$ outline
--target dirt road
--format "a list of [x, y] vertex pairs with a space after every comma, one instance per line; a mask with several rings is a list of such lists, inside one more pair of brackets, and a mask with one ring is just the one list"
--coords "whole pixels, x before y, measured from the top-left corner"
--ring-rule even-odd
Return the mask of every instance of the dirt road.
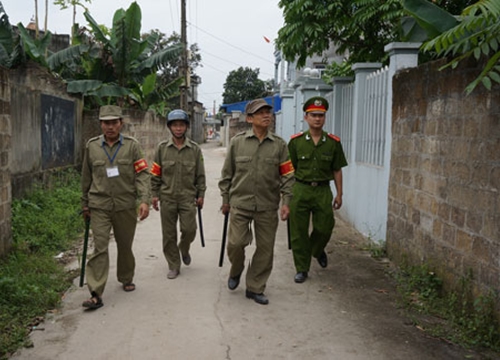
[[[384, 265], [359, 249], [362, 239], [353, 229], [339, 219], [328, 248], [329, 266], [324, 270], [314, 261], [307, 281], [301, 285], [293, 283], [294, 271], [291, 252], [287, 249], [286, 224], [280, 223], [277, 236], [274, 267], [266, 291], [271, 304], [264, 306], [245, 298], [244, 276], [238, 289], [230, 292], [227, 287], [229, 264], [226, 257], [223, 268], [218, 267], [223, 218], [219, 210], [221, 202], [217, 185], [226, 150], [213, 143], [202, 145], [206, 162], [208, 190], [203, 213], [206, 246], [202, 248], [198, 237], [193, 245], [191, 266], [182, 266], [180, 276], [174, 280], [166, 279], [167, 267], [161, 251], [160, 213], [153, 211], [148, 219], [138, 225], [134, 247], [137, 262], [136, 279], [137, 291], [125, 293], [115, 278], [115, 243], [110, 244], [112, 266], [108, 283], [103, 297], [104, 307], [93, 312], [84, 312], [80, 302], [88, 297], [88, 289], [78, 287], [78, 278], [65, 297], [63, 307], [32, 332], [33, 347], [19, 351], [12, 359], [99, 359], [105, 360], [166, 359], [279, 359], [404, 360], [476, 358], [460, 348], [429, 337], [413, 326], [397, 311], [395, 289], [384, 273]], [[248, 258], [254, 250], [252, 245], [247, 251]]]

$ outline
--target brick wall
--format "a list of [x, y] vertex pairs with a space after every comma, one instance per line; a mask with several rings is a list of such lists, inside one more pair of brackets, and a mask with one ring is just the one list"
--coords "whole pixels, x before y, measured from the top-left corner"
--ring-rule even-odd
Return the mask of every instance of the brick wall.
[[480, 85], [470, 96], [465, 96], [464, 89], [477, 75], [482, 67], [470, 62], [455, 69], [438, 70], [443, 62], [435, 62], [398, 73], [394, 79], [392, 156], [389, 194], [387, 246], [389, 254], [397, 264], [407, 260], [411, 264], [428, 263], [444, 281], [447, 288], [453, 288], [460, 279], [472, 272], [475, 294], [500, 290], [500, 88], [497, 83], [490, 92]]
[[10, 171], [9, 167], [12, 149], [11, 144], [10, 104], [10, 94], [8, 76], [8, 71], [5, 69], [0, 69], [0, 257], [5, 255], [9, 249], [12, 243], [11, 220], [11, 190]]

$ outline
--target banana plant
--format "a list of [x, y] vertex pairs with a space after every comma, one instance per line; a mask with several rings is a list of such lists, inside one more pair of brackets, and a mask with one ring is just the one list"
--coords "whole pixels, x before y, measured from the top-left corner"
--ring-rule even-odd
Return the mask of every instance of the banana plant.
[[426, 52], [433, 52], [438, 57], [446, 57], [450, 59], [441, 69], [449, 67], [455, 68], [461, 61], [472, 56], [477, 60], [485, 59], [486, 64], [477, 78], [466, 87], [465, 92], [469, 95], [480, 83], [490, 91], [492, 85], [492, 81], [500, 83], [500, 53], [499, 49], [500, 35], [500, 0], [481, 0], [465, 8], [459, 17], [455, 17], [426, 0], [404, 0], [403, 5], [406, 10], [426, 32], [428, 37], [422, 48]]
[[[405, 18], [406, 22], [404, 26], [406, 25], [405, 32], [410, 41], [425, 40], [431, 39], [458, 25], [459, 21], [451, 14], [445, 10], [430, 2], [425, 0], [403, 0], [403, 6], [405, 10], [411, 17], [411, 21], [407, 18]], [[425, 35], [422, 37], [422, 29]]]
[[26, 59], [22, 50], [22, 45], [20, 44], [19, 37], [15, 37], [12, 27], [9, 21], [8, 15], [5, 12], [3, 6], [0, 1], [0, 65], [1, 65], [7, 68], [11, 68], [25, 61]]
[[[179, 57], [184, 47], [178, 44], [166, 48], [159, 52], [152, 54], [152, 50], [157, 39], [158, 34], [152, 34], [141, 40], [141, 9], [134, 1], [127, 10], [121, 9], [117, 10], [114, 15], [112, 28], [106, 31], [98, 24], [87, 10], [84, 14], [90, 28], [90, 35], [78, 34], [73, 46], [51, 56], [49, 63], [53, 70], [57, 69], [68, 82], [68, 92], [77, 93], [93, 97], [99, 104], [103, 97], [114, 97], [118, 101], [127, 101], [131, 100], [144, 109], [149, 108], [148, 100], [156, 90], [156, 73], [160, 67], [175, 58]], [[166, 93], [176, 94], [178, 90], [178, 84], [174, 82], [173, 86], [177, 87]]]

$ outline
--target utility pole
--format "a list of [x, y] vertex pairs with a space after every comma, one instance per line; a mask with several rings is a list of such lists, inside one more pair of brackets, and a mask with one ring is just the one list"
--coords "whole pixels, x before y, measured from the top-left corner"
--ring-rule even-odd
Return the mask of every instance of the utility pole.
[[188, 68], [188, 52], [186, 30], [187, 26], [186, 21], [186, 0], [181, 0], [181, 43], [183, 46], [183, 51], [181, 57], [180, 75], [181, 75], [183, 79], [183, 83], [180, 87], [180, 105], [181, 109], [189, 113], [188, 104], [188, 91], [189, 87]]

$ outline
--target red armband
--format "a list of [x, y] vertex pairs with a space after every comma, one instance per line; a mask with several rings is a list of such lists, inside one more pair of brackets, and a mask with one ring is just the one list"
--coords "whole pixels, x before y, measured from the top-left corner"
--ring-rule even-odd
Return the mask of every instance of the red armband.
[[162, 171], [161, 166], [154, 162], [152, 166], [151, 171], [150, 171], [152, 175], [159, 177], [161, 177], [162, 173]]
[[287, 160], [287, 161], [282, 163], [279, 167], [280, 175], [282, 176], [287, 175], [294, 172], [294, 168], [292, 163], [291, 160]]
[[139, 173], [144, 170], [148, 168], [148, 167], [147, 163], [145, 159], [141, 159], [134, 162], [134, 167], [135, 173]]

